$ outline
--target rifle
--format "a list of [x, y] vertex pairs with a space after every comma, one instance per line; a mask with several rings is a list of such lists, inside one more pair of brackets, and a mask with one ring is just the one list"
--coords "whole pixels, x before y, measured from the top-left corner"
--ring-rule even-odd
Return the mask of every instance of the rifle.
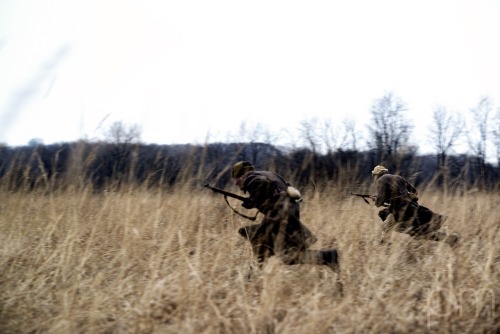
[[207, 183], [205, 183], [204, 186], [212, 190], [213, 192], [221, 194], [225, 196], [237, 199], [241, 201], [243, 201], [247, 200], [247, 198], [224, 190], [216, 187], [211, 186]]
[[375, 200], [377, 196], [375, 195], [364, 194], [358, 193], [352, 193], [351, 191], [351, 195], [360, 197], [366, 202], [364, 203], [370, 204], [367, 199], [368, 198], [374, 200]]
[[248, 200], [248, 198], [229, 192], [219, 188], [210, 186], [207, 182], [203, 185], [207, 188], [211, 189], [213, 192], [218, 193], [224, 195], [224, 198], [227, 204], [232, 210], [232, 211], [245, 218], [250, 220], [255, 221], [259, 212], [258, 210], [254, 217], [248, 216], [241, 213], [236, 210], [232, 207], [226, 197], [230, 197], [244, 202], [244, 201]]

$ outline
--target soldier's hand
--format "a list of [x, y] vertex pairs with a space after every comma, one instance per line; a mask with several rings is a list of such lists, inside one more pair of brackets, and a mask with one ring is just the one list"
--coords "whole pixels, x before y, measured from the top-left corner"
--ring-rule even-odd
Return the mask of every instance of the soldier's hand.
[[247, 200], [243, 201], [241, 205], [245, 208], [248, 209], [249, 209], [253, 208], [253, 204], [249, 201], [251, 200]]
[[413, 193], [409, 193], [409, 197], [412, 201], [417, 202], [418, 202], [419, 198], [417, 194]]

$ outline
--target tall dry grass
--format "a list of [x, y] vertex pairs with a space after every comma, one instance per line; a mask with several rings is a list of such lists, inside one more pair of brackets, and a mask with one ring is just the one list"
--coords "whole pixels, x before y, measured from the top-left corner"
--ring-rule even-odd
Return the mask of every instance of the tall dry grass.
[[463, 238], [455, 250], [442, 243], [415, 241], [403, 234], [394, 234], [390, 247], [379, 245], [378, 235], [380, 224], [376, 208], [365, 204], [360, 198], [338, 195], [349, 192], [334, 188], [320, 194], [311, 190], [304, 194], [302, 220], [319, 238], [314, 248], [338, 247], [341, 255], [341, 279], [344, 285], [343, 295], [337, 290], [335, 274], [327, 268], [309, 265], [285, 266], [273, 259], [262, 268], [249, 269], [254, 263], [249, 244], [235, 232], [248, 222], [232, 213], [223, 200], [204, 188], [196, 191], [179, 188], [166, 192], [137, 188], [96, 194], [84, 188], [47, 193], [29, 192], [4, 192], [0, 194], [0, 333], [387, 333], [493, 333], [499, 329], [500, 317], [500, 249], [500, 196], [477, 193], [454, 197], [429, 192], [422, 194], [421, 203], [449, 217], [444, 228], [459, 232]]

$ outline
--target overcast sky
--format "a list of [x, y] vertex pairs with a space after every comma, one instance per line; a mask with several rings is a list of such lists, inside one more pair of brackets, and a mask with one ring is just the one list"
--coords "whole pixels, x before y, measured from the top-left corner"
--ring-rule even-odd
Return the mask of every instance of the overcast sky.
[[363, 132], [370, 119], [369, 107], [387, 92], [392, 92], [407, 104], [409, 118], [415, 125], [415, 142], [423, 143], [434, 106], [441, 105], [452, 111], [466, 112], [477, 104], [482, 96], [490, 96], [497, 111], [500, 101], [500, 0], [364, 1], [221, 1], [217, 0], [189, 1], [0, 0], [0, 141], [9, 145], [23, 145], [33, 138], [39, 138], [45, 143], [100, 138], [103, 128], [115, 121], [141, 125], [142, 141], [149, 143], [203, 143], [208, 136], [209, 140], [223, 140], [230, 134], [237, 137], [240, 126], [245, 121], [250, 128], [260, 122], [270, 133], [281, 133], [283, 128], [293, 132], [304, 119], [332, 120], [337, 125], [347, 118], [353, 118]]

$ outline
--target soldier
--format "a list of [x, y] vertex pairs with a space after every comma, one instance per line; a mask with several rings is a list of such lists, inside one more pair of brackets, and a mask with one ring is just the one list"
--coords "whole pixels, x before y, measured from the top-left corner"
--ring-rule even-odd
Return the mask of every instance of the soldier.
[[317, 264], [329, 266], [335, 272], [339, 273], [338, 254], [336, 249], [322, 250], [307, 250], [317, 240], [308, 228], [301, 223], [299, 203], [301, 195], [299, 191], [291, 186], [278, 174], [268, 171], [257, 171], [249, 161], [240, 161], [233, 166], [232, 175], [236, 185], [245, 193], [249, 193], [248, 199], [243, 202], [242, 206], [248, 209], [255, 208], [265, 215], [261, 223], [246, 226], [239, 229], [238, 233], [249, 240], [252, 246], [252, 250], [260, 264], [271, 256], [279, 256], [285, 264], [291, 265], [296, 264]]
[[376, 207], [385, 206], [378, 214], [383, 221], [382, 228], [382, 243], [385, 243], [393, 230], [401, 233], [405, 233], [417, 239], [426, 239], [436, 241], [444, 241], [453, 247], [458, 241], [458, 235], [454, 233], [449, 235], [445, 232], [439, 230], [445, 221], [447, 217], [438, 214], [425, 207], [418, 204], [418, 193], [415, 187], [404, 178], [398, 175], [389, 174], [388, 169], [380, 165], [374, 168], [372, 172], [377, 190], [377, 195], [375, 199]]

